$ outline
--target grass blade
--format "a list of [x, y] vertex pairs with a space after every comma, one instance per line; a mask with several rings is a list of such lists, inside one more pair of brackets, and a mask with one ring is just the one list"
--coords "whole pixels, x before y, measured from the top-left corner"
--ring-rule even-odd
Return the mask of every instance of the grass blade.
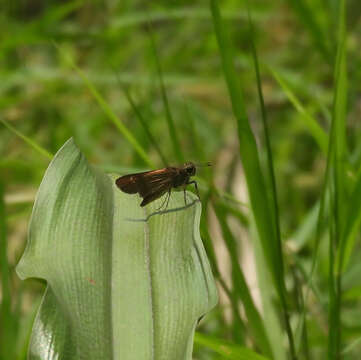
[[12, 132], [23, 140], [29, 145], [36, 151], [38, 152], [49, 159], [52, 159], [53, 155], [30, 138], [20, 132], [6, 121], [0, 118], [0, 122]]
[[[276, 232], [277, 242], [279, 245], [280, 253], [282, 252], [281, 243], [282, 239], [281, 238], [279, 211], [276, 181], [275, 177], [272, 152], [271, 148], [268, 124], [267, 115], [262, 88], [258, 57], [254, 40], [254, 33], [251, 15], [250, 5], [248, 1], [246, 1], [248, 17], [249, 33], [249, 37], [251, 44], [251, 50], [256, 77], [257, 89], [261, 111], [261, 116], [265, 143], [267, 163], [268, 177], [270, 180], [271, 188], [269, 192], [268, 191], [270, 197], [273, 219]], [[292, 331], [289, 324], [289, 320], [288, 309], [286, 309], [285, 313], [286, 321], [285, 323], [287, 332], [292, 339]], [[284, 268], [282, 255], [279, 260]]]
[[221, 355], [226, 359], [233, 360], [265, 360], [269, 359], [247, 348], [229, 343], [223, 340], [208, 336], [197, 332], [195, 335], [194, 340], [196, 344], [206, 347]]
[[289, 100], [295, 108], [302, 116], [305, 122], [305, 124], [309, 131], [312, 136], [324, 154], [328, 153], [327, 152], [328, 143], [327, 136], [323, 129], [313, 117], [305, 108], [297, 98], [287, 83], [277, 71], [273, 68], [269, 68], [270, 72], [282, 88]]
[[342, 232], [339, 254], [338, 259], [338, 266], [339, 272], [343, 273], [346, 269], [351, 255], [354, 247], [355, 238], [357, 234], [361, 220], [361, 171], [359, 171], [354, 188], [351, 194], [349, 203], [347, 208], [346, 221], [344, 228]]
[[5, 207], [4, 196], [4, 186], [2, 181], [0, 179], [0, 275], [1, 273], [0, 282], [0, 292], [1, 296], [0, 307], [0, 319], [1, 317], [0, 326], [0, 358], [5, 359], [12, 359], [15, 351], [15, 342], [17, 338], [15, 318], [12, 314], [11, 307], [12, 305], [10, 287], [10, 267], [7, 258], [8, 249], [7, 242], [7, 231]]
[[346, 57], [345, 3], [343, 0], [339, 5], [339, 27], [337, 57], [335, 65], [335, 81], [334, 100], [332, 118], [327, 155], [327, 162], [321, 196], [319, 212], [317, 224], [315, 248], [314, 247], [311, 269], [308, 278], [308, 288], [305, 297], [306, 302], [316, 264], [320, 240], [324, 223], [326, 208], [330, 210], [329, 223], [329, 276], [328, 281], [329, 289], [329, 321], [328, 354], [328, 359], [338, 359], [340, 354], [341, 326], [340, 320], [341, 298], [341, 274], [342, 264], [339, 256], [335, 257], [335, 249], [342, 249], [342, 241], [341, 234], [345, 211], [345, 205], [339, 206], [339, 202], [344, 202], [344, 183], [345, 165], [342, 160], [344, 158], [345, 146], [345, 135], [346, 99], [347, 90]]
[[222, 61], [222, 65], [228, 88], [234, 115], [237, 121], [240, 154], [241, 155], [251, 203], [259, 235], [268, 265], [271, 271], [275, 286], [282, 305], [290, 348], [291, 358], [296, 359], [295, 353], [293, 337], [289, 322], [284, 279], [283, 256], [280, 244], [277, 237], [270, 205], [265, 194], [267, 194], [266, 188], [260, 165], [257, 147], [254, 136], [249, 124], [238, 75], [234, 69], [232, 47], [230, 41], [226, 33], [222, 22], [217, 0], [211, 0], [210, 3], [215, 31]]
[[231, 259], [233, 283], [233, 291], [242, 302], [244, 306], [245, 312], [248, 320], [248, 324], [250, 328], [256, 344], [261, 350], [263, 353], [272, 358], [272, 350], [268, 339], [265, 330], [261, 317], [254, 303], [242, 270], [239, 264], [238, 259], [237, 242], [232, 233], [228, 225], [226, 218], [226, 213], [221, 205], [215, 204], [214, 208], [228, 252]]
[[315, 46], [323, 56], [328, 63], [330, 60], [331, 52], [328, 46], [327, 39], [322, 28], [317, 21], [314, 14], [315, 12], [311, 7], [310, 3], [303, 0], [289, 0], [289, 2], [298, 16], [300, 20], [304, 23], [305, 27], [310, 33]]
[[345, 134], [347, 87], [346, 46], [346, 17], [345, 0], [339, 1], [338, 36], [338, 41], [337, 54], [335, 66], [335, 81], [333, 111], [332, 126], [333, 128], [331, 140], [333, 144], [332, 163], [333, 167], [332, 178], [333, 193], [332, 200], [333, 204], [330, 242], [329, 248], [330, 253], [329, 286], [330, 286], [329, 299], [330, 304], [329, 311], [329, 342], [328, 353], [329, 359], [339, 359], [341, 348], [341, 322], [340, 318], [341, 306], [341, 279], [342, 257], [340, 263], [335, 265], [333, 260], [337, 260], [335, 250], [340, 249], [342, 239], [341, 236], [344, 223], [346, 207], [345, 165], [344, 161], [346, 149]]
[[211, 266], [213, 272], [216, 279], [226, 294], [231, 304], [233, 315], [234, 316], [233, 320], [234, 324], [238, 327], [237, 335], [241, 335], [243, 339], [243, 334], [245, 327], [241, 316], [240, 311], [238, 300], [236, 294], [229, 288], [224, 280], [217, 264], [215, 250], [208, 230], [209, 226], [206, 220], [208, 217], [208, 206], [209, 200], [211, 196], [211, 191], [208, 191], [207, 195], [203, 198], [203, 202], [205, 211], [201, 218], [201, 235]]
[[[207, 7], [195, 6], [190, 7], [169, 7], [165, 9], [158, 9], [154, 10], [150, 8], [145, 11], [138, 10], [133, 12], [126, 12], [120, 16], [110, 20], [110, 26], [114, 31], [118, 31], [123, 28], [133, 26], [140, 27], [150, 23], [155, 23], [157, 24], [165, 21], [169, 22], [187, 19], [187, 20], [191, 19], [195, 21], [206, 21], [211, 20], [211, 15]], [[224, 11], [224, 18], [228, 20], [235, 21], [244, 20], [245, 16], [243, 12], [231, 9]], [[256, 13], [257, 21], [265, 21], [268, 16], [261, 11]]]
[[158, 154], [163, 163], [164, 166], [168, 166], [168, 162], [166, 158], [156, 140], [152, 134], [150, 129], [146, 121], [143, 117], [143, 116], [138, 107], [135, 103], [128, 89], [124, 88], [124, 92], [126, 97], [134, 112], [137, 118], [141, 124], [149, 140]]
[[257, 279], [257, 284], [261, 290], [260, 292], [262, 307], [262, 317], [266, 332], [271, 343], [274, 359], [279, 360], [284, 360], [288, 359], [288, 353], [287, 349], [284, 345], [284, 334], [282, 322], [279, 316], [279, 308], [275, 303], [276, 290], [273, 284], [270, 272], [268, 270], [267, 263], [258, 234], [257, 233], [253, 216], [250, 221], [250, 231], [253, 239], [252, 244], [255, 260]]
[[277, 195], [276, 183], [273, 164], [273, 160], [271, 148], [267, 116], [262, 89], [261, 82], [261, 78], [257, 53], [254, 41], [254, 33], [249, 2], [246, 0], [247, 7], [249, 30], [249, 37], [251, 44], [251, 50], [255, 72], [256, 76], [257, 88], [261, 111], [261, 116], [266, 150], [267, 160], [268, 174], [271, 181], [271, 203], [273, 207], [273, 211], [276, 230], [277, 237], [279, 242], [281, 242], [280, 228], [279, 219], [279, 212], [278, 208]]
[[166, 118], [168, 126], [169, 133], [171, 140], [175, 157], [179, 162], [184, 163], [184, 157], [178, 137], [175, 126], [173, 117], [170, 108], [168, 98], [163, 79], [162, 71], [155, 40], [153, 32], [150, 23], [148, 23], [148, 31], [150, 38], [151, 48], [155, 62], [161, 90], [162, 98], [163, 103], [166, 114]]
[[88, 88], [95, 99], [105, 114], [113, 123], [119, 131], [143, 160], [146, 164], [153, 168], [155, 167], [154, 163], [149, 157], [146, 152], [143, 148], [141, 144], [139, 143], [128, 129], [112, 110], [109, 105], [91, 82], [86, 75], [74, 62], [70, 55], [68, 54], [55, 43], [55, 46], [69, 66], [75, 70]]
[[197, 132], [196, 122], [196, 118], [193, 109], [192, 104], [190, 104], [185, 101], [184, 100], [184, 105], [186, 114], [186, 118], [188, 122], [189, 131], [189, 135], [192, 141], [193, 147], [193, 152], [196, 157], [202, 162], [206, 162], [207, 161], [204, 149], [204, 146], [201, 141]]

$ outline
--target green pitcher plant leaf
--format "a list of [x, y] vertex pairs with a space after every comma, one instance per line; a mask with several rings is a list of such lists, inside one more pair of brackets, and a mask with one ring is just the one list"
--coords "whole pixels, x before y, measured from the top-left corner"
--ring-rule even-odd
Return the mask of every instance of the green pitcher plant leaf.
[[166, 210], [158, 210], [163, 199], [158, 200], [141, 209], [139, 196], [122, 193], [114, 184], [116, 176], [105, 174], [89, 164], [71, 138], [58, 152], [50, 164], [41, 183], [35, 202], [30, 223], [28, 241], [25, 251], [17, 267], [17, 273], [22, 278], [40, 278], [46, 280], [47, 287], [33, 327], [29, 348], [29, 359], [118, 359], [191, 360], [194, 332], [199, 319], [216, 305], [218, 299], [215, 284], [207, 257], [199, 233], [201, 205], [196, 196], [187, 191], [187, 205], [181, 192], [173, 192]]

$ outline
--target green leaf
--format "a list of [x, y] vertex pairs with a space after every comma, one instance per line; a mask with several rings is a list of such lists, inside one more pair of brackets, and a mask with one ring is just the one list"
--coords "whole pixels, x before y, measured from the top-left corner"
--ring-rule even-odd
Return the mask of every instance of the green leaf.
[[144, 208], [139, 207], [140, 200], [137, 196], [126, 194], [118, 190], [114, 184], [115, 177], [107, 176], [89, 165], [72, 140], [69, 140], [55, 156], [47, 170], [36, 198], [31, 220], [28, 243], [25, 252], [18, 265], [17, 272], [22, 279], [32, 277], [46, 279], [48, 286], [34, 325], [30, 346], [30, 359], [191, 359], [194, 332], [198, 319], [215, 306], [217, 299], [215, 284], [199, 234], [199, 226], [201, 206], [193, 194], [187, 193], [188, 205], [184, 206], [183, 193], [173, 193], [166, 211], [156, 211], [163, 199], [158, 200]]
[[252, 350], [242, 346], [237, 345], [212, 337], [204, 335], [205, 334], [196, 333], [195, 338], [195, 343], [206, 347], [212, 350], [221, 355], [225, 356], [226, 359], [235, 360], [265, 360], [270, 359], [258, 354]]

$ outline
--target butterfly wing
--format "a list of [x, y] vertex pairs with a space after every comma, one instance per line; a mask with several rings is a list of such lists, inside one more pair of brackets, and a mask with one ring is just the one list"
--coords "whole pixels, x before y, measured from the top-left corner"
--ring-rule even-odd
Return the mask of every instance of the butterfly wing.
[[161, 196], [172, 187], [174, 176], [177, 175], [177, 168], [168, 167], [163, 169], [156, 170], [135, 174], [126, 175], [121, 177], [116, 180], [116, 185], [124, 192], [131, 194], [138, 193], [143, 199], [141, 206], [144, 206], [160, 197]]
[[160, 188], [162, 189], [146, 194], [148, 195], [145, 195], [140, 205], [142, 207], [146, 206], [146, 205], [155, 200], [159, 198], [165, 193], [170, 190], [168, 189], [170, 188]]
[[130, 174], [132, 175], [127, 175], [120, 177], [116, 180], [116, 184], [119, 189], [126, 193], [130, 194], [134, 194], [138, 192], [137, 180], [136, 176], [138, 175], [136, 174]]

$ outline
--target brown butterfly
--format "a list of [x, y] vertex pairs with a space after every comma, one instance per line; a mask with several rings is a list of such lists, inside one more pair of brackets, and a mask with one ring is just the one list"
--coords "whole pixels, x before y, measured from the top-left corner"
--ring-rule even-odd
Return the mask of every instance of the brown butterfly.
[[[168, 204], [172, 188], [177, 188], [183, 185], [185, 205], [186, 203], [186, 196], [185, 187], [190, 184], [194, 184], [197, 195], [199, 199], [199, 193], [197, 183], [196, 181], [189, 179], [196, 174], [196, 167], [192, 162], [188, 162], [179, 167], [170, 167], [139, 173], [126, 175], [118, 178], [116, 182], [117, 187], [124, 192], [130, 194], [138, 193], [143, 199], [140, 205], [142, 207], [159, 198], [164, 194], [168, 192], [168, 196], [165, 199], [167, 202], [166, 208]], [[210, 162], [205, 165], [210, 167]], [[159, 208], [163, 207], [164, 203]]]

